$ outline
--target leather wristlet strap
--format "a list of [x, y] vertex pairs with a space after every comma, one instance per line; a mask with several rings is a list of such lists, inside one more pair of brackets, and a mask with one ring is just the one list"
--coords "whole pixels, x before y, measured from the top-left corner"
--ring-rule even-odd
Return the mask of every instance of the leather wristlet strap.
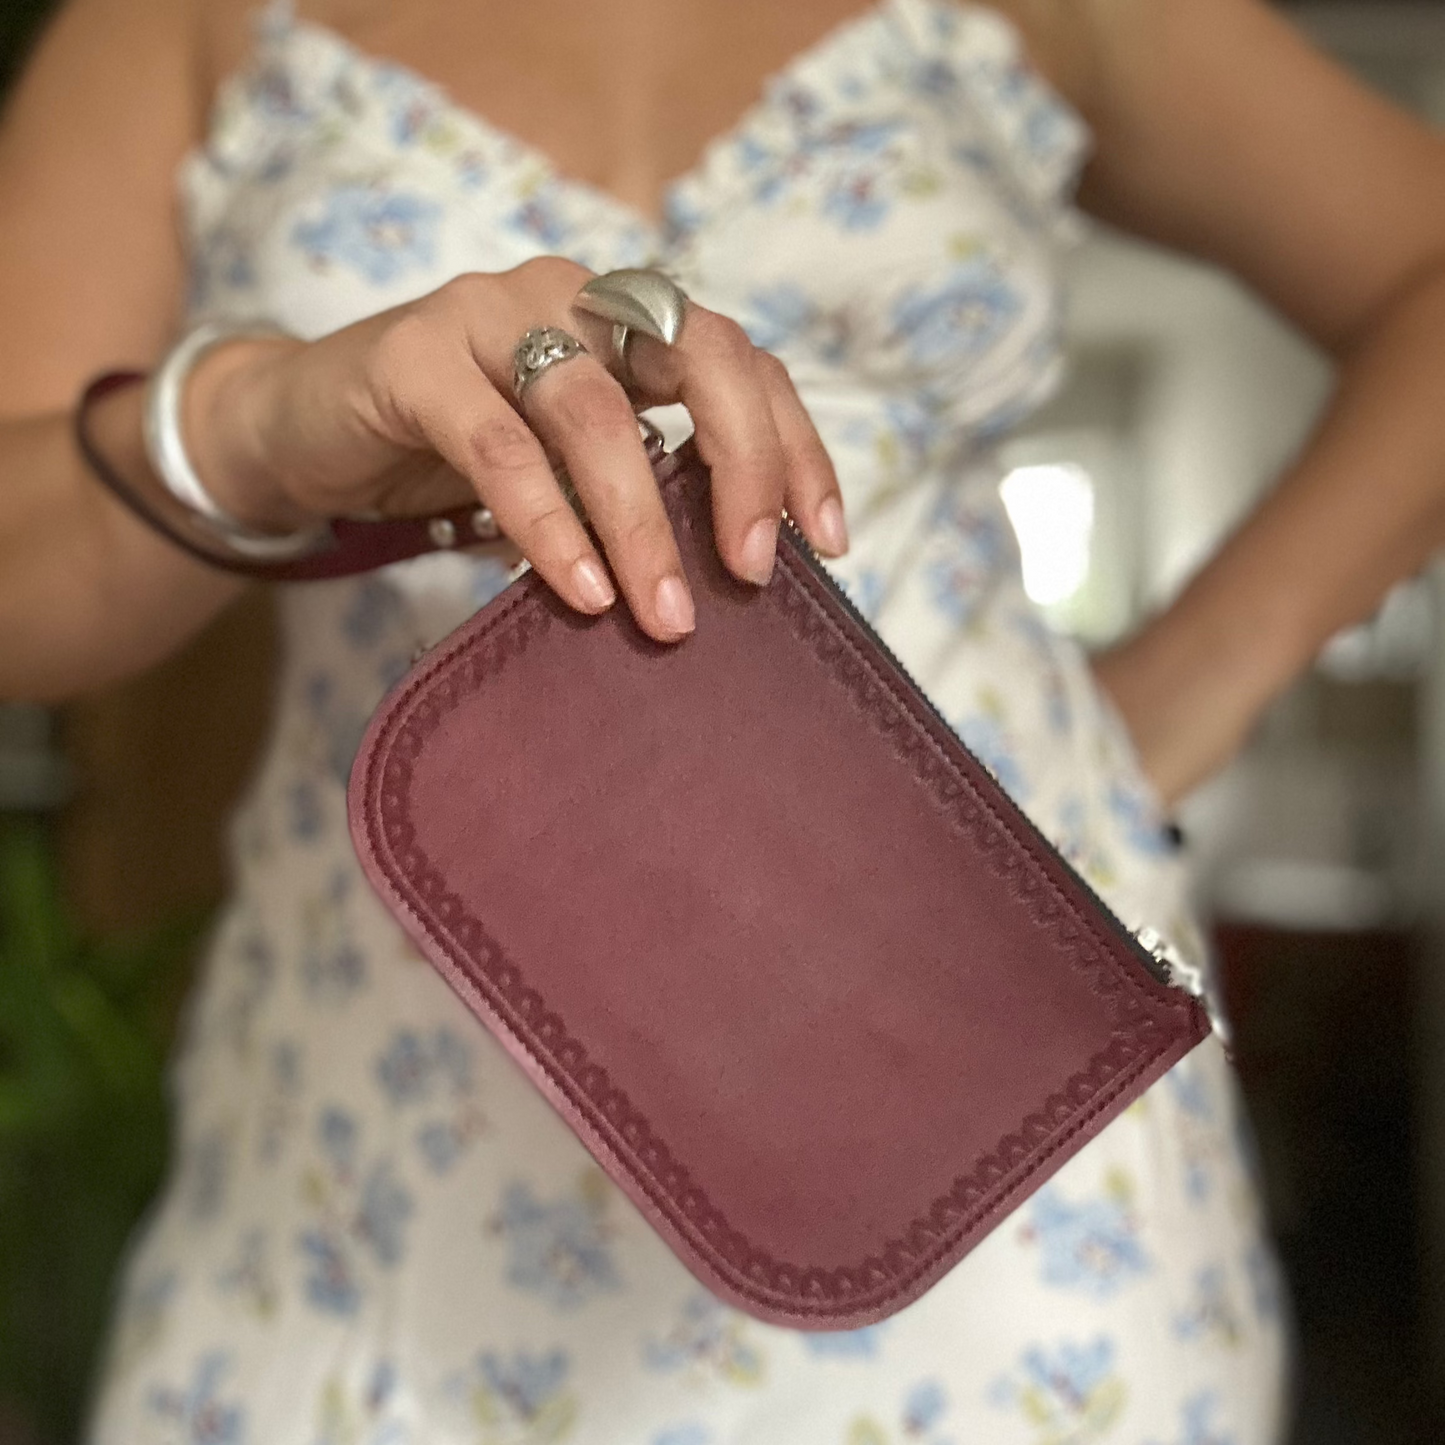
[[89, 418], [93, 404], [117, 390], [146, 382], [145, 373], [122, 371], [100, 375], [85, 388], [74, 415], [74, 435], [78, 449], [97, 479], [133, 514], [186, 553], [211, 566], [242, 575], [279, 581], [321, 581], [364, 572], [430, 553], [499, 540], [500, 533], [489, 510], [474, 503], [425, 516], [404, 518], [337, 518], [321, 528], [316, 551], [288, 560], [260, 560], [223, 550], [224, 544], [196, 517], [159, 489], [154, 497], [144, 495], [106, 459], [90, 433]]

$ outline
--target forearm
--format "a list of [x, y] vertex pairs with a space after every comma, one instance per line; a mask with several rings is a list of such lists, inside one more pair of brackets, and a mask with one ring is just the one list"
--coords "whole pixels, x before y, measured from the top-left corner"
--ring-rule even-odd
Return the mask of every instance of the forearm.
[[[141, 671], [169, 655], [239, 593], [243, 584], [186, 556], [135, 518], [92, 477], [74, 446], [68, 415], [0, 422], [0, 698], [58, 701]], [[125, 475], [136, 477], [147, 468], [141, 438], [141, 396], [138, 388], [128, 388], [96, 404], [93, 431], [107, 458]]]
[[1445, 273], [1443, 268], [1412, 288], [1382, 314], [1343, 360], [1334, 398], [1306, 447], [1273, 491], [1171, 605], [1134, 638], [1098, 663], [1100, 676], [1130, 722], [1146, 765], [1167, 797], [1178, 797], [1228, 758], [1266, 706], [1305, 669], [1335, 630], [1367, 617], [1394, 583], [1419, 571], [1445, 542]]

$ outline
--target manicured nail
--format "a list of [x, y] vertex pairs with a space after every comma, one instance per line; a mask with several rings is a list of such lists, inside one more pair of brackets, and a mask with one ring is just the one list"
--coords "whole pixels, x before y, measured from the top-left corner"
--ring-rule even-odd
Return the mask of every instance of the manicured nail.
[[848, 550], [849, 540], [842, 508], [837, 498], [830, 496], [824, 500], [817, 511], [815, 526], [825, 549], [830, 556], [841, 556]]
[[575, 564], [573, 570], [574, 584], [588, 612], [599, 613], [609, 608], [616, 601], [616, 593], [602, 566], [594, 557], [584, 557]]
[[690, 595], [683, 581], [675, 574], [664, 578], [658, 585], [656, 595], [656, 608], [659, 620], [665, 629], [678, 635], [689, 633], [695, 628], [695, 613]]
[[759, 586], [766, 585], [771, 577], [775, 563], [778, 529], [779, 525], [777, 519], [763, 519], [753, 524], [747, 533], [740, 552], [740, 563], [742, 575]]

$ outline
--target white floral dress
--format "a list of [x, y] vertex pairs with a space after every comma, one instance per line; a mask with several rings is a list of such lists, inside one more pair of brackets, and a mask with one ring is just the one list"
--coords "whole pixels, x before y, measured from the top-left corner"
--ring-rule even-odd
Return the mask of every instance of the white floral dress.
[[[97, 1445], [833, 1445], [1263, 1445], [1277, 1439], [1285, 1348], [1275, 1274], [1242, 1152], [1235, 1093], [1217, 1043], [1199, 1048], [919, 1302], [884, 1324], [847, 1334], [805, 1335], [759, 1324], [721, 1305], [691, 1278], [394, 926], [363, 881], [347, 840], [343, 783], [367, 716], [419, 647], [439, 638], [504, 583], [500, 563], [449, 554], [357, 579], [287, 589], [280, 701], [268, 752], [234, 826], [235, 891], [214, 939], [174, 1074], [179, 1140], [173, 1175], [131, 1259], [90, 1434]], [[883, 0], [788, 65], [756, 107], [669, 193], [663, 226], [573, 179], [421, 80], [274, 6], [264, 15], [253, 63], [223, 91], [210, 138], [182, 169], [197, 316], [264, 316], [316, 336], [472, 270], [504, 270], [537, 253], [566, 253], [596, 269], [659, 263], [785, 360], [838, 464], [855, 543], [838, 575], [947, 718], [1131, 927], [1146, 923], [1191, 947], [1181, 868], [1121, 733], [1101, 707], [1076, 649], [1048, 632], [1024, 596], [990, 442], [1048, 394], [1059, 370], [1056, 259], [1086, 132], [1023, 62], [1016, 35], [996, 14], [944, 0]]]

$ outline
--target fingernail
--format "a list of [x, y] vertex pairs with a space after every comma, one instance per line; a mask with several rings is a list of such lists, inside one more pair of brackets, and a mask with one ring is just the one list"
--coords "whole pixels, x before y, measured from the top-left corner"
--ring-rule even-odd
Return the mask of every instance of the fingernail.
[[753, 524], [747, 533], [741, 549], [740, 562], [742, 575], [759, 586], [766, 585], [771, 577], [775, 563], [778, 529], [777, 519], [763, 519]]
[[679, 635], [690, 633], [695, 628], [695, 613], [690, 595], [683, 581], [674, 574], [664, 578], [658, 585], [656, 595], [656, 608], [659, 620], [665, 629]]
[[842, 508], [837, 498], [830, 496], [824, 500], [817, 511], [815, 524], [824, 548], [830, 555], [840, 556], [848, 550], [849, 540]]
[[595, 558], [584, 557], [575, 564], [573, 570], [574, 584], [586, 608], [592, 612], [603, 612], [616, 601], [616, 593], [600, 563]]

